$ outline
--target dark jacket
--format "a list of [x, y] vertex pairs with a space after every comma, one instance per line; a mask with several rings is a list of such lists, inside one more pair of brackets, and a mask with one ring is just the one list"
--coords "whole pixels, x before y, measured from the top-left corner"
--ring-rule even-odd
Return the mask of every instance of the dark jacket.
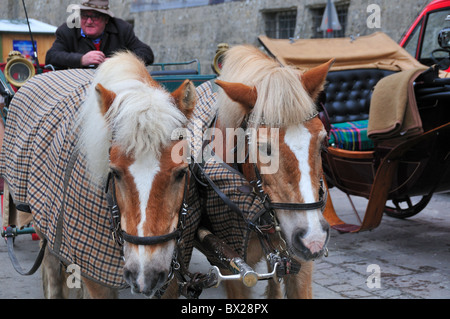
[[[65, 22], [56, 30], [56, 39], [52, 46], [48, 51], [46, 57], [46, 64], [52, 64], [56, 69], [78, 68], [82, 68], [81, 61], [82, 56], [88, 52], [96, 49], [91, 40], [82, 36], [80, 28], [69, 28]], [[148, 45], [140, 41], [134, 33], [132, 25], [119, 18], [110, 18], [105, 28], [101, 43], [100, 49], [107, 57], [111, 57], [114, 52], [122, 50], [129, 50], [133, 52], [143, 60], [146, 65], [153, 63], [154, 57], [152, 50]]]

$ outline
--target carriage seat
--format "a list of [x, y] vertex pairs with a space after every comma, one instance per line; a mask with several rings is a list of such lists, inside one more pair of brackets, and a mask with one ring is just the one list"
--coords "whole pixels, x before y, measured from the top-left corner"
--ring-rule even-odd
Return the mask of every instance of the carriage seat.
[[351, 70], [332, 71], [328, 73], [327, 80], [324, 91], [324, 98], [323, 102], [325, 111], [325, 126], [329, 126], [330, 132], [330, 144], [343, 149], [357, 151], [363, 151], [373, 148], [373, 143], [367, 136], [367, 128], [371, 95], [374, 87], [381, 78], [396, 73], [392, 71], [378, 69], [357, 69]]

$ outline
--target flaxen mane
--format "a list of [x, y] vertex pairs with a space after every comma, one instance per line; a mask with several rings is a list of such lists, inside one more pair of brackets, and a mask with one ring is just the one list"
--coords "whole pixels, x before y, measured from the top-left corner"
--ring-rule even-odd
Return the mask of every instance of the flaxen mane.
[[[81, 130], [79, 145], [80, 150], [85, 153], [89, 170], [93, 175], [94, 180], [104, 178], [108, 172], [109, 149], [112, 143], [117, 144], [129, 154], [133, 154], [136, 159], [150, 153], [159, 158], [161, 148], [169, 143], [172, 131], [179, 127], [184, 126], [187, 120], [175, 105], [171, 95], [157, 84], [149, 75], [143, 63], [131, 53], [123, 52], [116, 55], [102, 64], [97, 71], [86, 99], [81, 108], [79, 123]], [[107, 89], [114, 92], [116, 96], [105, 117], [100, 112], [98, 97], [95, 87], [98, 82]]]
[[[267, 56], [255, 47], [249, 46], [236, 46], [227, 51], [225, 57], [224, 66], [219, 79], [230, 82], [237, 82], [256, 87], [258, 94], [257, 102], [252, 113], [251, 120], [255, 125], [262, 124], [273, 126], [284, 126], [301, 123], [312, 116], [315, 112], [315, 104], [303, 87], [300, 81], [301, 71], [289, 66], [282, 66], [275, 60]], [[237, 127], [242, 121], [244, 114], [240, 108], [228, 98], [221, 89], [218, 95], [218, 101], [217, 105], [222, 123], [225, 127]]]

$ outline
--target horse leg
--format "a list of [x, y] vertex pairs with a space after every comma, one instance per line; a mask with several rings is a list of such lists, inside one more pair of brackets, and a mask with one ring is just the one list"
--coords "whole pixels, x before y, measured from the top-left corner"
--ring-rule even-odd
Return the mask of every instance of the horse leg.
[[[44, 296], [47, 299], [55, 299], [68, 298], [69, 292], [67, 285], [65, 284], [66, 276], [61, 266], [59, 259], [54, 255], [46, 247], [42, 263], [41, 272]], [[42, 239], [41, 244], [42, 246]]]
[[292, 299], [312, 299], [312, 276], [314, 261], [309, 261], [307, 262], [301, 262], [301, 268], [298, 274], [290, 276], [287, 276], [284, 280], [286, 290], [286, 294], [287, 298]]
[[[280, 283], [274, 280], [268, 280], [268, 283], [266, 288], [265, 293], [267, 299], [282, 299], [283, 297]], [[268, 270], [271, 267], [268, 261], [267, 264]]]
[[82, 276], [82, 280], [84, 284], [85, 289], [83, 298], [100, 299], [117, 299], [118, 297], [118, 289], [107, 287], [93, 281], [87, 278], [83, 277]]

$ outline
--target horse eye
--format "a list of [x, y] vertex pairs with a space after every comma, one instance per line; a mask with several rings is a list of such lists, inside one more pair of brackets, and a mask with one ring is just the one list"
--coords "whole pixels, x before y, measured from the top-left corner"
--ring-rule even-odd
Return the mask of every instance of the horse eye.
[[178, 181], [179, 181], [186, 175], [187, 171], [187, 167], [180, 169], [177, 171], [176, 170], [174, 177], [175, 175], [175, 180]]

